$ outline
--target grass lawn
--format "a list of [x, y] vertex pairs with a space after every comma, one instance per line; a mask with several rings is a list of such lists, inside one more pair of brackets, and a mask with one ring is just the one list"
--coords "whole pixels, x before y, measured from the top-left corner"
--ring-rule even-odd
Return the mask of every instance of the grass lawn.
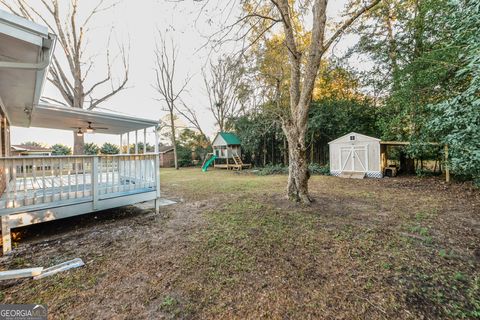
[[293, 319], [385, 319], [480, 318], [480, 196], [478, 191], [461, 184], [446, 185], [440, 180], [432, 178], [415, 178], [348, 180], [332, 177], [312, 176], [309, 187], [315, 202], [310, 206], [294, 205], [283, 198], [286, 176], [260, 176], [222, 171], [202, 172], [198, 169], [162, 170], [162, 196], [180, 201], [175, 205], [163, 208], [161, 217], [148, 210], [131, 207], [38, 225], [20, 230], [15, 255], [1, 259], [0, 266], [5, 269], [29, 266], [45, 266], [80, 256], [87, 263], [85, 267], [37, 281], [14, 281], [0, 284], [2, 303], [47, 303], [54, 318], [177, 318], [256, 319], [260, 318]]

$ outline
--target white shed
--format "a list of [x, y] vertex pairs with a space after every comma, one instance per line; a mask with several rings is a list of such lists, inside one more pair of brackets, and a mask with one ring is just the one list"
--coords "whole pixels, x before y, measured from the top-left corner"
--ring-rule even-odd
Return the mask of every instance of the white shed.
[[383, 176], [381, 170], [380, 139], [352, 132], [329, 142], [330, 168], [330, 173], [335, 176], [351, 173], [364, 173], [366, 177], [380, 178]]

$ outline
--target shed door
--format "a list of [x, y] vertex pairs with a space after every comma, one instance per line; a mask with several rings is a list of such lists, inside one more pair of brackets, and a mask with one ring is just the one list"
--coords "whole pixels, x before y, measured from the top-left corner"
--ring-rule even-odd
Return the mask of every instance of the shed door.
[[341, 171], [368, 172], [368, 155], [366, 146], [349, 146], [347, 147], [340, 147], [340, 159]]

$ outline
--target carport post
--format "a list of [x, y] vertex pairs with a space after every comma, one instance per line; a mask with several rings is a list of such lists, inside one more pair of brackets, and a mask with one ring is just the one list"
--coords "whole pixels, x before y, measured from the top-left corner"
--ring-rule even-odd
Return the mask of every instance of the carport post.
[[445, 178], [447, 183], [451, 182], [450, 181], [450, 173], [448, 161], [449, 157], [449, 151], [448, 146], [446, 143], [444, 147], [445, 165]]

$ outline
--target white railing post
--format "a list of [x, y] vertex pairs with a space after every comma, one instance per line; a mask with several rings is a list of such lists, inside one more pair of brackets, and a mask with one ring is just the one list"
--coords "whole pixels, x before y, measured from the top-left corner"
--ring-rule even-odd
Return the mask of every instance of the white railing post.
[[93, 158], [91, 174], [92, 174], [92, 179], [91, 177], [92, 185], [93, 207], [93, 211], [97, 209], [98, 195], [98, 172], [99, 158], [98, 156], [94, 156]]

